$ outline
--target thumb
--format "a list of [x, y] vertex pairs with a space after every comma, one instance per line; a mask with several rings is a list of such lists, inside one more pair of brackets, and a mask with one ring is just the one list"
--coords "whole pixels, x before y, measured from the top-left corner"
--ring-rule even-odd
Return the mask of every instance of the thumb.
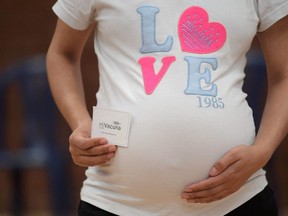
[[233, 151], [229, 151], [221, 158], [217, 161], [211, 169], [209, 173], [210, 176], [212, 177], [216, 176], [220, 174], [225, 170], [231, 165], [237, 161], [237, 159], [233, 153], [231, 152]]
[[[217, 176], [219, 173], [218, 168], [217, 170], [216, 165], [214, 165], [210, 171], [209, 175], [212, 177]], [[220, 170], [220, 172], [221, 172], [221, 171]]]

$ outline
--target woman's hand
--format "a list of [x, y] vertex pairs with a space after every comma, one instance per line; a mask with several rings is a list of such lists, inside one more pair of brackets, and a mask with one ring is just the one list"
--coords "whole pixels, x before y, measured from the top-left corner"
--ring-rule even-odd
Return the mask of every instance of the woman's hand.
[[207, 203], [222, 199], [228, 196], [237, 191], [240, 187], [244, 185], [251, 175], [264, 166], [269, 160], [270, 156], [257, 146], [253, 145], [240, 145], [228, 151], [221, 159], [216, 162], [214, 166], [210, 171], [208, 179], [199, 182], [188, 186], [185, 188], [182, 194], [182, 198], [187, 200], [187, 202], [194, 203]]
[[108, 141], [104, 138], [90, 138], [90, 130], [83, 127], [79, 127], [74, 130], [69, 139], [69, 150], [71, 154], [73, 160], [75, 164], [86, 167], [91, 166], [95, 166], [102, 165], [110, 161], [115, 155], [117, 148], [115, 145], [108, 144]]

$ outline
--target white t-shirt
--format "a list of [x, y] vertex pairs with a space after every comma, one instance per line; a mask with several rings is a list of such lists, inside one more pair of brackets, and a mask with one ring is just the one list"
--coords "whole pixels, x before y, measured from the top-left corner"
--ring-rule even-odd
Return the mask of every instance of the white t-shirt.
[[180, 197], [185, 186], [207, 178], [214, 163], [230, 149], [241, 144], [252, 144], [255, 137], [255, 130], [251, 110], [246, 101], [246, 94], [242, 92], [246, 54], [256, 33], [265, 30], [288, 13], [288, 0], [208, 0], [180, 1], [164, 0], [154, 1], [133, 0], [129, 1], [109, 0], [59, 0], [52, 9], [65, 22], [74, 29], [81, 30], [96, 22], [95, 39], [95, 50], [98, 57], [100, 76], [100, 86], [97, 96], [97, 107], [127, 112], [133, 116], [128, 148], [119, 147], [115, 157], [109, 165], [97, 167], [89, 167], [86, 173], [87, 177], [81, 192], [81, 199], [117, 215], [130, 216], [173, 216], [177, 215], [186, 216], [197, 215], [212, 216], [223, 215], [236, 208], [261, 191], [266, 185], [265, 171], [259, 169], [239, 191], [222, 200], [207, 204], [189, 204]]

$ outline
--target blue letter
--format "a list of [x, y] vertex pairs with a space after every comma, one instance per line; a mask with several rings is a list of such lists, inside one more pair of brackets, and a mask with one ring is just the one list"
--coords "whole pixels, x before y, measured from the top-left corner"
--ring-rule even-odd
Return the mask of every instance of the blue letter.
[[159, 9], [155, 7], [149, 6], [142, 6], [137, 9], [137, 13], [141, 14], [141, 19], [142, 43], [142, 47], [140, 50], [141, 53], [162, 52], [167, 52], [171, 50], [173, 42], [173, 40], [172, 36], [168, 36], [168, 37], [164, 43], [165, 44], [158, 44], [156, 41], [156, 14], [159, 13]]
[[[200, 69], [203, 64], [205, 63], [211, 65], [213, 70], [216, 70], [218, 66], [217, 59], [213, 58], [197, 58], [189, 56], [187, 56], [184, 58], [186, 62], [187, 60], [188, 66], [188, 76], [187, 87], [184, 92], [186, 93], [184, 94], [189, 94], [207, 96], [217, 96], [217, 87], [215, 84], [211, 83], [211, 73], [210, 69], [207, 66], [203, 69], [205, 69], [203, 73], [201, 73]], [[200, 81], [204, 80], [205, 84], [211, 87], [208, 89], [202, 89]]]

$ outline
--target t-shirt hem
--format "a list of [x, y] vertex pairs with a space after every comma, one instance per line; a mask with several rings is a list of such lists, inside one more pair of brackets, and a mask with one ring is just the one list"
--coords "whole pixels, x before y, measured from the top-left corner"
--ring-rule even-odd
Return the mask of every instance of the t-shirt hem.
[[[233, 194], [227, 197], [222, 200], [211, 203], [213, 205], [207, 204], [207, 208], [204, 208], [200, 211], [197, 210], [193, 212], [191, 208], [191, 214], [201, 216], [199, 215], [212, 216], [222, 216], [232, 211], [240, 206], [252, 198], [263, 190], [267, 185], [267, 181], [264, 174], [264, 176], [259, 176], [255, 178], [257, 179], [252, 179], [246, 183], [243, 187]], [[153, 213], [149, 212], [149, 208], [140, 210], [132, 206], [132, 208], [124, 206], [120, 203], [111, 202], [107, 200], [104, 200], [102, 196], [95, 196], [88, 192], [89, 188], [83, 187], [81, 193], [81, 200], [84, 201], [104, 210], [120, 216], [136, 216], [134, 215], [141, 216], [168, 216], [165, 214], [154, 212]], [[177, 212], [180, 214], [182, 212]]]

